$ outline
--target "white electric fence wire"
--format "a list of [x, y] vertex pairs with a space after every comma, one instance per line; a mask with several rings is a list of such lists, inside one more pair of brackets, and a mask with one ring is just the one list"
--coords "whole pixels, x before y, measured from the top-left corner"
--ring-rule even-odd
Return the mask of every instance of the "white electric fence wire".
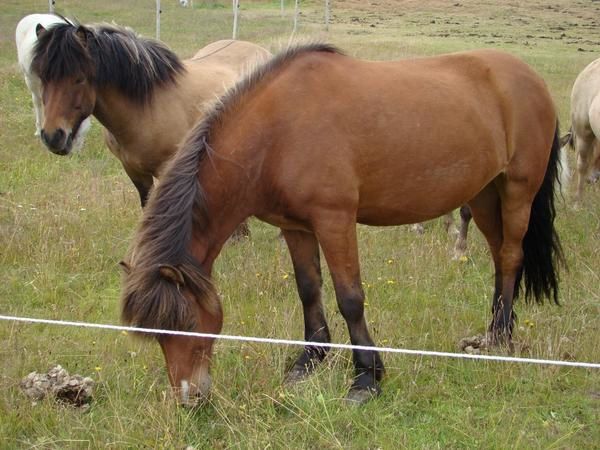
[[600, 369], [600, 363], [540, 359], [490, 355], [457, 353], [422, 350], [417, 350], [386, 347], [375, 347], [345, 344], [311, 342], [295, 340], [255, 337], [191, 332], [157, 329], [142, 328], [116, 325], [32, 318], [0, 315], [0, 320], [19, 322], [87, 328], [105, 329], [138, 333], [159, 334], [218, 339], [224, 340], [282, 345], [306, 346], [354, 350], [363, 350], [412, 355], [442, 357], [464, 359], [497, 361], [562, 366], [585, 368]]

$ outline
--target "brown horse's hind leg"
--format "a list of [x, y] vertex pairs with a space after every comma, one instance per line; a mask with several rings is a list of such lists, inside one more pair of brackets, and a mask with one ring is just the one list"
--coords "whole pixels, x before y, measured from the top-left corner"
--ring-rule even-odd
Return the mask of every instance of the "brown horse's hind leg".
[[[501, 251], [503, 240], [502, 217], [501, 212], [500, 197], [493, 182], [491, 183], [478, 194], [479, 195], [469, 202], [469, 206], [470, 212], [477, 226], [485, 237], [489, 247], [494, 264], [495, 276], [494, 291], [492, 299], [492, 320], [490, 324], [489, 331], [493, 341], [498, 341], [493, 336], [499, 333], [503, 332], [497, 328], [501, 325], [496, 319], [498, 312], [503, 310], [502, 300], [503, 284], [503, 276], [501, 260]], [[512, 322], [508, 328], [512, 329]]]
[[[356, 234], [355, 215], [344, 212], [327, 218], [323, 217], [322, 222], [315, 227], [317, 235], [330, 270], [334, 285], [338, 307], [347, 324], [352, 345], [375, 346], [370, 336], [364, 314], [364, 294], [361, 284]], [[384, 366], [377, 351], [361, 350], [353, 350], [353, 358], [355, 369], [355, 376], [353, 384], [347, 398], [352, 401], [363, 402], [380, 392], [379, 382], [384, 374]]]
[[515, 315], [513, 311], [513, 300], [516, 286], [520, 281], [523, 269], [523, 240], [528, 229], [531, 210], [532, 195], [527, 181], [516, 181], [506, 180], [504, 184], [501, 200], [502, 234], [502, 245], [500, 251], [500, 269], [502, 274], [501, 291], [493, 307], [493, 316], [490, 328], [493, 340], [500, 344], [505, 343], [512, 347], [512, 334]]
[[[323, 309], [321, 298], [321, 291], [322, 281], [318, 243], [314, 234], [298, 231], [282, 231], [291, 255], [298, 291], [303, 306], [305, 330], [304, 336], [306, 341], [321, 342], [330, 342], [330, 335]], [[299, 381], [311, 373], [316, 365], [323, 360], [328, 350], [322, 347], [306, 346], [286, 377], [286, 383]]]

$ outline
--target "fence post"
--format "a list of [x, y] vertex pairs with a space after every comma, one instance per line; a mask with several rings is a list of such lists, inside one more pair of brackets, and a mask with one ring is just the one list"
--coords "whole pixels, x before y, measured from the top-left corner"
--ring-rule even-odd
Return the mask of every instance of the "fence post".
[[297, 29], [298, 22], [299, 8], [299, 0], [295, 0], [295, 4], [294, 19], [293, 33], [296, 33]]
[[238, 21], [239, 7], [240, 5], [239, 0], [233, 0], [234, 17], [233, 26], [233, 39], [236, 40], [238, 35]]
[[159, 40], [160, 38], [160, 24], [161, 6], [161, 2], [160, 0], [156, 0], [156, 39]]
[[49, 11], [50, 13], [54, 13], [55, 11], [55, 0], [48, 0], [49, 6]]

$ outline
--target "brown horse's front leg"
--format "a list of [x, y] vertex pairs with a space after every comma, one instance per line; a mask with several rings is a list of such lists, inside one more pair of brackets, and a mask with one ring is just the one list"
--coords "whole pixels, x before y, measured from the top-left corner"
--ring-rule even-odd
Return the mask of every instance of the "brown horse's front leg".
[[[321, 231], [317, 233], [318, 238], [329, 266], [334, 285], [338, 307], [347, 324], [352, 345], [375, 346], [370, 336], [364, 314], [364, 303], [365, 297], [361, 284], [356, 234], [355, 213], [345, 217], [342, 213], [341, 216], [336, 215], [323, 222]], [[383, 378], [384, 366], [377, 351], [363, 350], [353, 350], [353, 358], [355, 370], [355, 378], [347, 397], [349, 401], [361, 403], [366, 401], [380, 393], [379, 381]]]
[[[303, 306], [305, 331], [304, 335], [306, 341], [330, 343], [330, 335], [323, 309], [321, 294], [322, 281], [318, 243], [314, 234], [298, 231], [281, 231], [288, 246], [292, 260], [298, 292]], [[286, 383], [293, 383], [302, 380], [314, 370], [315, 366], [325, 358], [328, 349], [321, 347], [305, 346], [304, 350], [295, 362], [292, 368], [286, 377]]]

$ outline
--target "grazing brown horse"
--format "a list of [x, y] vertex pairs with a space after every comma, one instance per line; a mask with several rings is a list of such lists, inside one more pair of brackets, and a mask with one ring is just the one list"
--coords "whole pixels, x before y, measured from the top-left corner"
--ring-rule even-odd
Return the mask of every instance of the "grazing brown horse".
[[45, 118], [41, 131], [42, 139], [52, 152], [66, 156], [71, 150], [73, 140], [85, 118], [92, 114], [106, 127], [105, 139], [108, 147], [121, 162], [126, 172], [138, 190], [142, 206], [146, 203], [148, 194], [153, 184], [153, 177], [159, 178], [164, 164], [172, 155], [185, 134], [202, 115], [207, 107], [238, 79], [248, 65], [270, 57], [270, 53], [261, 47], [244, 41], [218, 41], [203, 48], [191, 59], [182, 61], [161, 42], [140, 37], [130, 29], [108, 25], [81, 25], [63, 18], [66, 22], [45, 29], [41, 24], [37, 26], [38, 43], [34, 51], [32, 67], [43, 83]]
[[[329, 45], [316, 44], [288, 49], [235, 86], [192, 132], [168, 166], [157, 189], [152, 194], [125, 266], [122, 319], [133, 326], [219, 333], [223, 320], [220, 300], [209, 276], [223, 245], [238, 224], [251, 215], [281, 228], [290, 252], [304, 315], [304, 333], [307, 341], [330, 342], [321, 297], [320, 245], [330, 270], [339, 308], [347, 324], [352, 344], [373, 346], [365, 318], [355, 223], [380, 226], [416, 223], [437, 217], [468, 203], [475, 222], [488, 241], [496, 273], [489, 332], [497, 343], [510, 343], [514, 322], [513, 304], [523, 275], [526, 298], [558, 298], [557, 266], [562, 253], [555, 227], [554, 184], [557, 177], [558, 143], [557, 118], [552, 99], [543, 80], [521, 61], [505, 53], [486, 50], [391, 62], [367, 62], [348, 57]], [[166, 359], [170, 381], [184, 403], [192, 404], [209, 390], [209, 370], [213, 341], [179, 336], [156, 335]], [[348, 398], [362, 402], [378, 392], [384, 367], [377, 351], [354, 350], [355, 377]], [[287, 379], [304, 378], [325, 355], [325, 351], [308, 345], [299, 357]]]

